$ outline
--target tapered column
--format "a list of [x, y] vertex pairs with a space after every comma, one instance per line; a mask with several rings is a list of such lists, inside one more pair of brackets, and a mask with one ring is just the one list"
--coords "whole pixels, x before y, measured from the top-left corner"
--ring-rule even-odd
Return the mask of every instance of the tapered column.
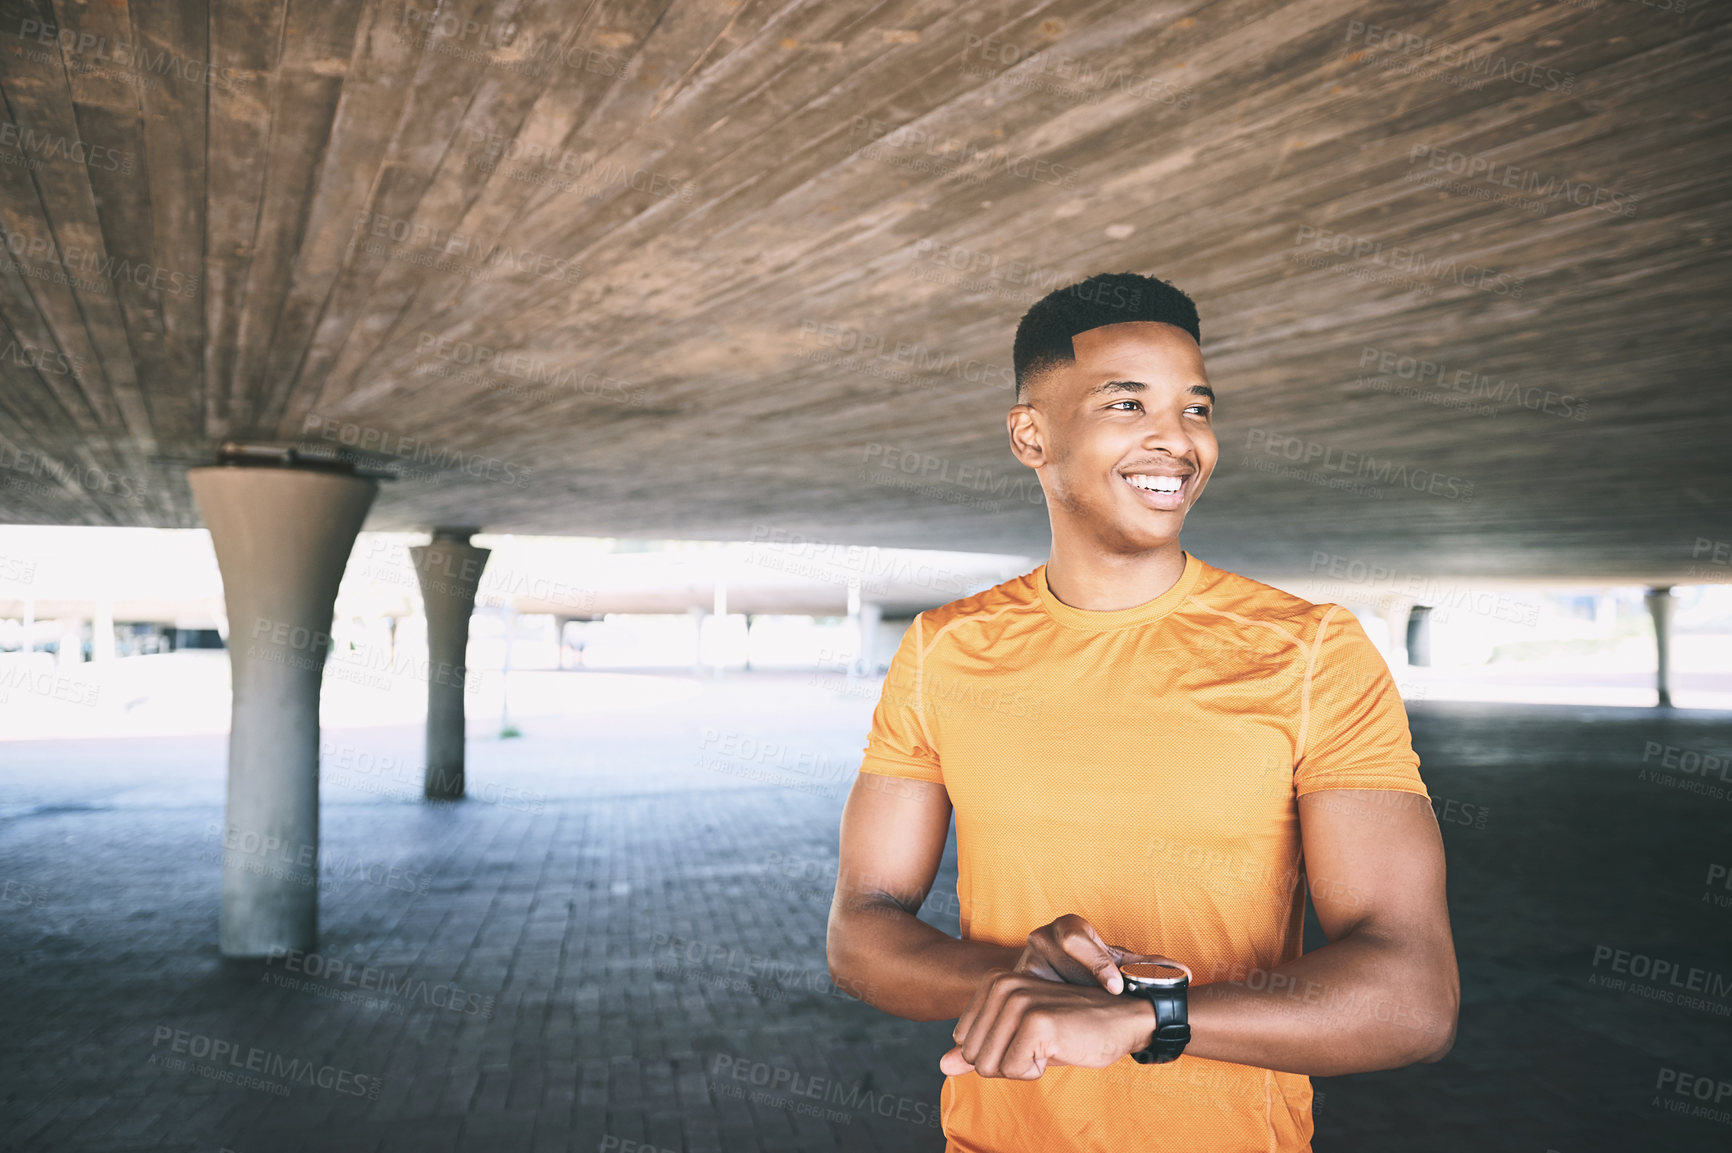
[[319, 695], [336, 593], [351, 549], [377, 490], [377, 482], [337, 471], [262, 465], [232, 465], [190, 470], [188, 481], [210, 533], [223, 579], [233, 691], [219, 940], [223, 955], [258, 958], [279, 951], [317, 946]]
[[115, 631], [112, 600], [106, 598], [97, 602], [92, 623], [92, 662], [103, 663], [114, 661], [116, 652]]
[[468, 679], [466, 656], [470, 624], [481, 576], [491, 551], [470, 544], [473, 528], [440, 528], [428, 545], [410, 548], [422, 594], [427, 622], [428, 686], [424, 796], [430, 799], [457, 799], [465, 796], [465, 747], [466, 735], [465, 690]]
[[1657, 655], [1656, 677], [1657, 707], [1671, 707], [1670, 680], [1670, 624], [1674, 600], [1670, 586], [1648, 588], [1645, 594], [1645, 601], [1653, 622]]
[[1432, 607], [1415, 604], [1408, 615], [1406, 634], [1407, 663], [1412, 666], [1427, 667], [1431, 665], [1431, 621]]
[[883, 606], [876, 602], [863, 602], [855, 615], [858, 637], [854, 670], [864, 677], [875, 677], [877, 669], [877, 639], [883, 615]]
[[1388, 595], [1378, 599], [1377, 610], [1386, 627], [1388, 638], [1387, 662], [1394, 670], [1409, 664], [1407, 643], [1414, 602], [1407, 598]]
[[63, 617], [60, 622], [61, 631], [58, 649], [57, 661], [60, 666], [78, 665], [84, 663], [83, 642], [83, 619], [78, 617]]
[[692, 670], [694, 676], [702, 676], [704, 669], [706, 627], [705, 622], [709, 614], [708, 610], [700, 606], [690, 606], [687, 611], [694, 624], [695, 639]]

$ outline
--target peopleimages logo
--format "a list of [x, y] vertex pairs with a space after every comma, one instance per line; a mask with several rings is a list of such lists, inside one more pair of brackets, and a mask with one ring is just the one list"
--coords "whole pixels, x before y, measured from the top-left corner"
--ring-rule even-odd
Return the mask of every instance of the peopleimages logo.
[[1357, 364], [1361, 370], [1373, 365], [1380, 374], [1413, 381], [1417, 384], [1461, 393], [1471, 399], [1485, 399], [1498, 404], [1518, 404], [1528, 409], [1577, 421], [1584, 420], [1590, 403], [1576, 395], [1521, 384], [1470, 369], [1452, 369], [1443, 363], [1370, 346], [1364, 346]]
[[1346, 40], [1365, 46], [1352, 54], [1356, 57], [1367, 50], [1404, 56], [1413, 64], [1437, 63], [1462, 72], [1463, 87], [1478, 88], [1487, 80], [1500, 79], [1549, 91], [1571, 92], [1576, 74], [1488, 53], [1479, 54], [1456, 43], [1352, 19], [1348, 25]]
[[106, 171], [130, 175], [135, 167], [133, 155], [113, 148], [93, 144], [50, 132], [38, 132], [29, 128], [20, 128], [16, 123], [0, 123], [0, 146], [51, 159], [60, 159]]
[[1296, 249], [1310, 248], [1317, 252], [1363, 261], [1433, 280], [1450, 280], [1462, 286], [1520, 299], [1525, 285], [1525, 278], [1514, 278], [1496, 269], [1474, 263], [1459, 263], [1452, 257], [1431, 258], [1421, 250], [1403, 245], [1386, 246], [1382, 240], [1304, 224], [1299, 226], [1294, 243]]
[[1482, 182], [1499, 189], [1509, 189], [1538, 195], [1540, 203], [1561, 199], [1575, 206], [1596, 208], [1613, 215], [1634, 217], [1640, 197], [1560, 176], [1544, 174], [1481, 154], [1468, 154], [1424, 143], [1416, 143], [1409, 148], [1410, 165], [1425, 157], [1428, 169]]
[[101, 65], [111, 63], [118, 69], [130, 72], [140, 80], [148, 76], [166, 77], [233, 90], [246, 86], [252, 78], [246, 71], [228, 67], [215, 67], [204, 61], [189, 58], [165, 49], [153, 51], [148, 45], [109, 40], [106, 36], [61, 27], [27, 18], [20, 22], [18, 36], [20, 40], [32, 40], [43, 46], [58, 46], [69, 59], [65, 64], [73, 74], [91, 74]]
[[382, 1086], [381, 1078], [330, 1065], [315, 1065], [309, 1061], [288, 1057], [257, 1047], [243, 1047], [236, 1042], [158, 1024], [154, 1029], [153, 1050], [166, 1044], [168, 1054], [183, 1054], [229, 1067], [220, 1071], [229, 1076], [216, 1079], [232, 1079], [236, 1071], [285, 1079], [372, 1100], [378, 1100]]
[[803, 343], [814, 343], [846, 356], [836, 363], [853, 368], [879, 360], [931, 376], [946, 376], [999, 391], [1014, 388], [1015, 378], [1012, 366], [985, 362], [916, 342], [897, 341], [857, 328], [808, 318], [802, 319], [799, 336]]
[[[614, 55], [594, 46], [566, 43], [566, 30], [561, 26], [542, 36], [513, 20], [496, 23], [485, 23], [446, 12], [408, 6], [399, 17], [398, 39], [431, 46], [434, 51], [453, 59], [515, 69], [534, 77], [554, 65], [577, 71], [613, 76], [624, 72], [632, 57]], [[630, 40], [618, 33], [603, 33], [608, 46], [622, 45]], [[459, 49], [464, 44], [473, 44], [473, 49]]]
[[[405, 479], [438, 477], [443, 474], [459, 472], [478, 479], [497, 482], [521, 489], [530, 487], [533, 470], [511, 462], [434, 444], [406, 435], [393, 434], [385, 430], [326, 417], [314, 412], [304, 417], [302, 437], [316, 433], [320, 439], [360, 450], [397, 458], [410, 467], [395, 474]], [[430, 465], [428, 472], [418, 472], [413, 466]]]
[[1595, 948], [1591, 967], [1598, 969], [1606, 961], [1611, 972], [1669, 987], [1674, 990], [1722, 999], [1732, 996], [1732, 976], [1692, 966], [1686, 966], [1676, 961], [1598, 944]]
[[1367, 478], [1392, 487], [1406, 487], [1416, 491], [1469, 502], [1475, 493], [1473, 481], [1423, 468], [1411, 468], [1387, 458], [1380, 460], [1370, 453], [1345, 450], [1295, 436], [1282, 435], [1263, 428], [1252, 428], [1248, 433], [1246, 448], [1290, 461], [1300, 467], [1313, 467], [1324, 472], [1337, 472], [1357, 478]]
[[[941, 138], [926, 129], [912, 125], [901, 125], [857, 115], [852, 118], [851, 136], [866, 136], [868, 143], [859, 154], [865, 159], [877, 159], [888, 149], [906, 154], [891, 160], [894, 167], [943, 175], [962, 175], [965, 167], [970, 170], [965, 174], [976, 182], [998, 172], [1053, 186], [1071, 187], [1075, 186], [1078, 169], [1029, 154], [1014, 154], [1001, 144], [979, 145], [955, 138]], [[917, 157], [931, 157], [940, 163], [935, 165], [907, 163], [910, 153]]]
[[582, 262], [575, 258], [556, 258], [540, 252], [493, 243], [477, 234], [444, 230], [417, 221], [375, 212], [357, 211], [352, 230], [356, 239], [367, 237], [396, 244], [406, 244], [435, 258], [454, 257], [456, 261], [445, 261], [446, 271], [461, 270], [464, 257], [475, 262], [466, 271], [484, 276], [502, 268], [560, 282], [574, 282], [581, 277]]
[[[284, 972], [320, 979], [328, 989], [373, 992], [383, 997], [396, 998], [447, 1011], [492, 1019], [495, 1009], [495, 998], [463, 989], [451, 982], [434, 982], [318, 953], [273, 946], [266, 960], [267, 967], [280, 964]], [[273, 983], [295, 987], [295, 980], [284, 978]]]
[[624, 405], [643, 405], [642, 391], [631, 391], [629, 381], [608, 377], [587, 369], [554, 365], [528, 354], [422, 332], [417, 339], [417, 354], [436, 357], [451, 364], [474, 369], [473, 382], [480, 382], [490, 391], [504, 391], [494, 382], [485, 381], [488, 372], [546, 387], [543, 400], [562, 390], [600, 398]]
[[7, 342], [4, 348], [0, 350], [0, 359], [8, 360], [20, 367], [59, 376], [69, 375], [81, 379], [84, 362], [81, 358], [53, 349], [14, 339]]
[[[198, 293], [200, 281], [198, 274], [186, 274], [146, 262], [136, 262], [109, 254], [105, 250], [85, 245], [58, 245], [51, 239], [8, 230], [4, 236], [5, 249], [19, 261], [12, 267], [22, 274], [56, 283], [72, 283], [63, 278], [83, 273], [114, 283], [128, 283], [136, 287], [191, 298]], [[99, 281], [80, 281], [71, 286], [107, 293]], [[33, 268], [31, 261], [43, 266]]]
[[839, 1106], [852, 1112], [865, 1112], [935, 1129], [940, 1126], [940, 1109], [931, 1103], [872, 1090], [868, 1082], [862, 1082], [850, 1088], [831, 1078], [801, 1073], [795, 1069], [728, 1053], [717, 1053], [712, 1061], [711, 1078], [722, 1081], [731, 1080], [757, 1086], [767, 1091]]

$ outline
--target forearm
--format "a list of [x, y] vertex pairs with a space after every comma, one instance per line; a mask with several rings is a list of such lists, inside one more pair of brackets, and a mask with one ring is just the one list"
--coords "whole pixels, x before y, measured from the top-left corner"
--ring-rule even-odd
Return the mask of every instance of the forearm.
[[1354, 934], [1271, 970], [1222, 972], [1216, 980], [1192, 988], [1188, 997], [1192, 1037], [1185, 1054], [1309, 1075], [1328, 1076], [1393, 1068], [1441, 1058], [1453, 1041], [1459, 992], [1452, 952]]
[[886, 1012], [912, 1020], [927, 1021], [958, 1018], [965, 1010], [988, 969], [1013, 967], [1023, 952], [1022, 948], [954, 938], [890, 901], [861, 901], [832, 913], [828, 933], [828, 954], [832, 979], [845, 991]]

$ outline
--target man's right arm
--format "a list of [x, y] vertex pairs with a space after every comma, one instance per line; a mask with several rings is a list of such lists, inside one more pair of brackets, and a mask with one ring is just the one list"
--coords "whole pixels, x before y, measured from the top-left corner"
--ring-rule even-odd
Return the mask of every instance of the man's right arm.
[[875, 1007], [899, 1017], [924, 1021], [958, 1018], [967, 1008], [976, 989], [989, 970], [1016, 967], [1024, 948], [957, 939], [918, 919], [917, 914], [936, 877], [948, 834], [952, 805], [943, 784], [864, 772], [858, 774], [843, 813], [837, 883], [828, 923], [827, 950], [831, 979]]

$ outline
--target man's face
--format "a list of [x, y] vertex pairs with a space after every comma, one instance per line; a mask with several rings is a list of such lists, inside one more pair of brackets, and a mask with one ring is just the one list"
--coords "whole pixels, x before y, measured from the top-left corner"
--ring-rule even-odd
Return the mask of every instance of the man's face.
[[1092, 329], [1073, 338], [1074, 362], [1048, 370], [1008, 414], [1013, 453], [1039, 473], [1057, 533], [1064, 525], [1084, 532], [1115, 552], [1136, 553], [1176, 542], [1187, 511], [1196, 503], [1218, 459], [1218, 448], [1212, 425], [1213, 397], [1198, 345], [1183, 328], [1159, 322], [1125, 322]]

